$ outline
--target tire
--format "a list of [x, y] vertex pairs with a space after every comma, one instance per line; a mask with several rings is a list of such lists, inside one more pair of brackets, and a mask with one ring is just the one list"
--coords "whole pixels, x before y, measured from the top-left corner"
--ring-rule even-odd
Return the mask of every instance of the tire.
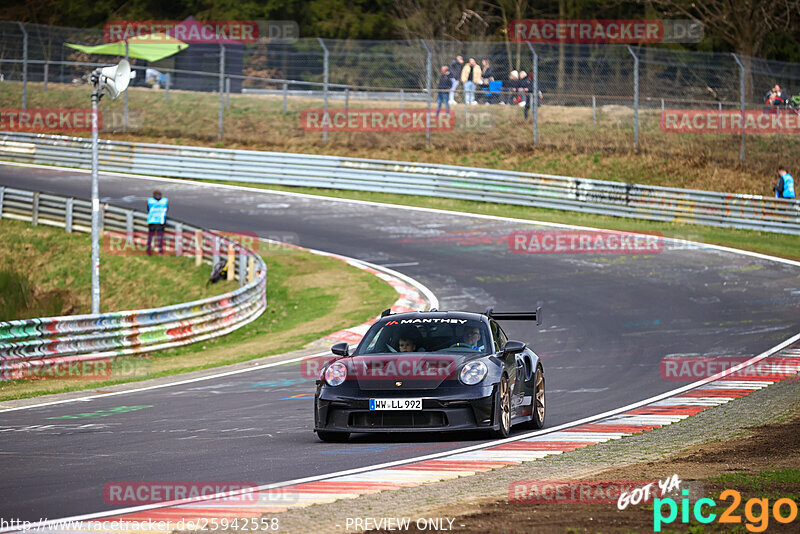
[[531, 401], [532, 415], [532, 419], [530, 423], [530, 428], [540, 429], [544, 427], [546, 414], [545, 389], [545, 381], [542, 367], [538, 365], [534, 378], [534, 394]]
[[327, 442], [334, 442], [339, 443], [348, 441], [350, 433], [346, 432], [324, 431], [317, 431], [317, 434], [320, 440]]
[[511, 394], [507, 377], [503, 376], [499, 384], [495, 398], [495, 420], [499, 425], [498, 429], [494, 429], [490, 432], [494, 438], [505, 438], [509, 436], [511, 425]]

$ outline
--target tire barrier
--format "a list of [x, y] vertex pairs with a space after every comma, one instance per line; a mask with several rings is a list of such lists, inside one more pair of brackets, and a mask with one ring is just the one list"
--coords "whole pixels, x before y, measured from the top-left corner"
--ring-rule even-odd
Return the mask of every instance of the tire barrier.
[[[0, 379], [8, 380], [35, 374], [35, 369], [56, 365], [67, 365], [82, 361], [105, 359], [176, 347], [221, 336], [240, 328], [259, 317], [266, 308], [267, 266], [258, 254], [235, 240], [219, 233], [206, 231], [168, 218], [166, 232], [171, 249], [177, 256], [191, 250], [197, 265], [203, 262], [216, 263], [222, 251], [238, 259], [229, 267], [232, 277], [239, 280], [239, 289], [200, 300], [157, 308], [96, 314], [41, 318], [0, 322]], [[91, 230], [91, 205], [88, 201], [0, 186], [0, 217], [65, 228], [67, 232]], [[146, 214], [103, 204], [101, 226], [107, 234], [115, 234], [121, 242], [137, 233], [147, 233]]]

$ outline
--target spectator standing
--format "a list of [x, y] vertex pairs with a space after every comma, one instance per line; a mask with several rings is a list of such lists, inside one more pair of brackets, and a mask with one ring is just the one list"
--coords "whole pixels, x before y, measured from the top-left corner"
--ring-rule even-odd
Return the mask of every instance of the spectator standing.
[[464, 86], [465, 94], [465, 103], [474, 105], [478, 103], [475, 100], [475, 87], [481, 83], [481, 69], [479, 65], [477, 65], [475, 58], [470, 57], [468, 63], [463, 67], [460, 78]]
[[519, 73], [519, 85], [522, 96], [522, 100], [519, 104], [522, 108], [522, 114], [528, 121], [528, 112], [531, 106], [531, 100], [533, 93], [533, 73], [527, 74], [524, 71]]
[[168, 198], [162, 196], [161, 190], [155, 190], [152, 197], [147, 200], [148, 210], [148, 215], [147, 219], [148, 227], [147, 255], [152, 255], [151, 248], [153, 239], [155, 236], [156, 245], [160, 252], [160, 254], [164, 254], [164, 244], [163, 242], [166, 217], [168, 206]]
[[490, 81], [495, 81], [494, 70], [490, 63], [490, 61], [488, 58], [482, 60], [482, 71], [481, 75], [482, 79], [482, 87], [485, 92], [486, 98], [485, 104], [493, 103], [493, 95], [489, 92], [490, 86]]
[[786, 198], [791, 199], [795, 198], [795, 193], [794, 180], [791, 174], [789, 174], [784, 166], [779, 166], [778, 171], [779, 178], [778, 185], [772, 188], [776, 193], [776, 198]]
[[771, 90], [767, 92], [765, 99], [765, 104], [771, 106], [777, 106], [784, 105], [787, 101], [787, 97], [785, 93], [781, 89], [780, 85], [776, 84]]
[[449, 94], [449, 104], [456, 104], [455, 96], [455, 92], [457, 88], [459, 81], [459, 77], [461, 72], [463, 68], [464, 62], [463, 56], [458, 55], [451, 63], [449, 68], [452, 80], [451, 81], [451, 86]]
[[441, 67], [441, 72], [437, 87], [438, 92], [437, 95], [437, 104], [436, 117], [438, 118], [443, 103], [449, 117], [450, 113], [450, 107], [448, 98], [451, 88], [451, 83], [453, 79], [449, 67], [445, 65]]
[[519, 76], [517, 87], [517, 92], [519, 99], [518, 105], [524, 108], [524, 115], [527, 120], [527, 114], [528, 96], [530, 88], [529, 86], [527, 76], [529, 75], [524, 71], [520, 71]]

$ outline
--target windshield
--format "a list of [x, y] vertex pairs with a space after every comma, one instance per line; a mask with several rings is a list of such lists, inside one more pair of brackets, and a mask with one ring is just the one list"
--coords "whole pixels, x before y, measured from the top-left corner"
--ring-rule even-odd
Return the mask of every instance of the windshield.
[[477, 320], [453, 318], [421, 318], [417, 319], [391, 319], [374, 324], [367, 333], [354, 354], [358, 355], [369, 354], [381, 354], [403, 352], [444, 352], [487, 353], [491, 352], [488, 331], [483, 322]]

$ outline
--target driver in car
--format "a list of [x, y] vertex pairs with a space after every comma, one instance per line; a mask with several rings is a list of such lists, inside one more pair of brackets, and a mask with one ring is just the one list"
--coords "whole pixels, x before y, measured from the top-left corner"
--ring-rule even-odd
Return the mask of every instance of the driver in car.
[[467, 326], [465, 329], [460, 342], [455, 345], [460, 346], [467, 346], [475, 350], [480, 350], [478, 344], [481, 338], [481, 334], [479, 328], [475, 326]]

